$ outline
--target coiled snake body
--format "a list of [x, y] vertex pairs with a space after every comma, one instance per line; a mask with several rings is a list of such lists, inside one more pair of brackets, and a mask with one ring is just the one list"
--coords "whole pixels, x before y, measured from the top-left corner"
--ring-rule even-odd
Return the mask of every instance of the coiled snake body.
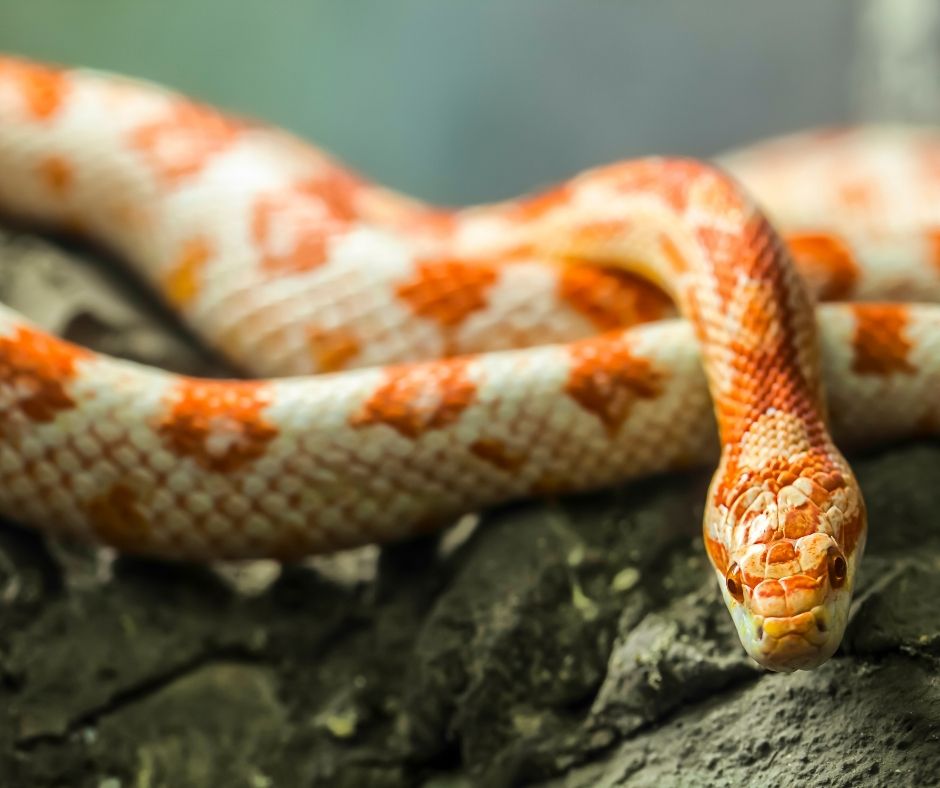
[[[597, 487], [653, 472], [705, 462], [718, 455], [712, 408], [717, 417], [721, 457], [706, 503], [704, 542], [743, 644], [756, 661], [777, 670], [811, 667], [828, 658], [840, 643], [866, 528], [864, 504], [851, 471], [829, 436], [824, 376], [833, 431], [841, 442], [895, 438], [940, 430], [940, 308], [923, 304], [854, 303], [813, 308], [811, 297], [940, 301], [940, 137], [925, 131], [883, 129], [820, 133], [770, 143], [726, 160], [789, 235], [788, 247], [735, 181], [715, 166], [687, 160], [644, 159], [591, 170], [538, 197], [458, 211], [436, 210], [365, 182], [285, 132], [230, 118], [157, 87], [91, 72], [68, 70], [0, 58], [0, 210], [33, 221], [69, 227], [111, 247], [133, 264], [209, 343], [254, 374], [293, 376], [255, 381], [196, 380], [102, 356], [46, 335], [8, 308], [0, 308], [0, 512], [23, 522], [140, 553], [200, 559], [272, 556], [284, 559], [400, 537], [445, 524], [458, 514], [513, 498]], [[665, 290], [689, 321], [673, 319]]]

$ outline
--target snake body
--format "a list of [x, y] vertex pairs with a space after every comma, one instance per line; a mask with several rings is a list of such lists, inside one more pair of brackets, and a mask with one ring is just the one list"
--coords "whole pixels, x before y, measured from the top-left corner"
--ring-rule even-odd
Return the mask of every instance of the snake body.
[[[213, 346], [252, 374], [279, 378], [222, 381], [188, 378], [106, 357], [52, 337], [0, 306], [0, 512], [22, 522], [133, 552], [188, 559], [300, 556], [400, 538], [446, 524], [459, 514], [525, 496], [587, 489], [720, 458], [705, 506], [704, 543], [747, 653], [772, 670], [814, 667], [840, 644], [866, 528], [864, 505], [852, 472], [828, 434], [847, 444], [940, 432], [940, 307], [909, 303], [858, 303], [813, 307], [812, 298], [940, 300], [940, 216], [940, 137], [920, 130], [875, 130], [806, 135], [759, 146], [725, 162], [789, 233], [785, 243], [736, 181], [715, 165], [680, 159], [645, 159], [594, 169], [536, 197], [457, 211], [435, 209], [369, 183], [285, 132], [224, 115], [159, 87], [109, 75], [1, 58], [0, 63], [0, 208], [7, 214], [85, 234], [117, 251]], [[686, 319], [676, 319], [666, 293]]]

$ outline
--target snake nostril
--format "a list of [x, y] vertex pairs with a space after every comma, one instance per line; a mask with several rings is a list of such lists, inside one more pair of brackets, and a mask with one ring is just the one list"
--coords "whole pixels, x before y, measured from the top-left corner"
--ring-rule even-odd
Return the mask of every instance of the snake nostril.
[[758, 626], [756, 633], [757, 639], [759, 641], [763, 640], [764, 630], [762, 625]]

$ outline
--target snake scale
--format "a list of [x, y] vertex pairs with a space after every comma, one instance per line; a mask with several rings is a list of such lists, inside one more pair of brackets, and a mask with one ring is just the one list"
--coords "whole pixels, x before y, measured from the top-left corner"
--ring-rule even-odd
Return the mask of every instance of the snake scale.
[[870, 128], [804, 133], [757, 146], [714, 163], [652, 157], [599, 167], [533, 197], [459, 210], [437, 209], [370, 183], [284, 131], [225, 115], [160, 87], [107, 74], [52, 66], [0, 57], [0, 208], [5, 214], [88, 236], [120, 254], [212, 346], [259, 380], [192, 379], [100, 355], [48, 335], [7, 307], [0, 307], [0, 513], [48, 531], [102, 542], [124, 551], [183, 559], [292, 558], [403, 537], [445, 525], [458, 515], [511, 499], [595, 488], [648, 474], [719, 460], [705, 506], [704, 541], [722, 593], [748, 654], [771, 670], [811, 669], [832, 655], [841, 640], [866, 531], [865, 505], [850, 468], [829, 435], [845, 445], [940, 433], [940, 306], [940, 216], [940, 134], [921, 129]]

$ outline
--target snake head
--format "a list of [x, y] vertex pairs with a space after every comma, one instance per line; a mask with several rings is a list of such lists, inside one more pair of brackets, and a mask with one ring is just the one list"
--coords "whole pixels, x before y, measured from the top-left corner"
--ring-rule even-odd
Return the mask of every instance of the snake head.
[[[766, 669], [782, 672], [815, 668], [832, 656], [840, 644], [847, 623], [857, 564], [863, 551], [865, 513], [860, 496], [853, 496], [850, 509], [854, 519], [850, 524], [841, 512], [816, 512], [815, 528], [798, 531], [778, 524], [786, 518], [772, 517], [778, 526], [763, 530], [756, 528], [749, 532], [747, 528], [724, 529], [734, 542], [709, 551], [722, 594], [743, 645], [749, 655]], [[774, 502], [782, 503], [777, 495]]]

